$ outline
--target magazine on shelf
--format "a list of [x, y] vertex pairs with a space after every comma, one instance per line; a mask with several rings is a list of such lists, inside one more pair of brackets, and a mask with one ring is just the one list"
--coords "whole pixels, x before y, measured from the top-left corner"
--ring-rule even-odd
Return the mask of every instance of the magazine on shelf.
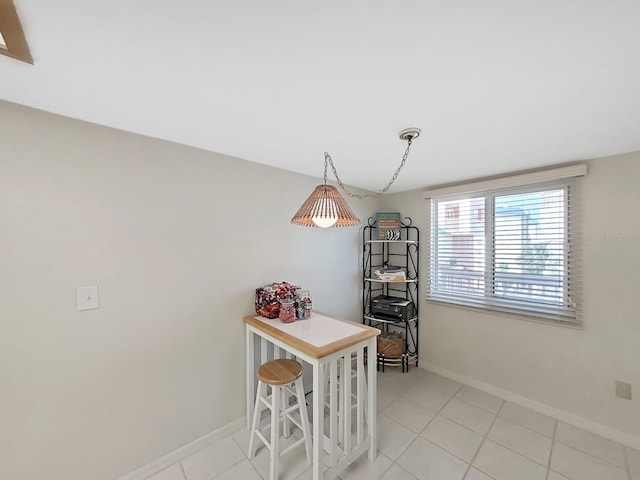
[[401, 220], [400, 213], [396, 212], [379, 212], [376, 214], [377, 236], [376, 235], [377, 240], [400, 240], [400, 232]]

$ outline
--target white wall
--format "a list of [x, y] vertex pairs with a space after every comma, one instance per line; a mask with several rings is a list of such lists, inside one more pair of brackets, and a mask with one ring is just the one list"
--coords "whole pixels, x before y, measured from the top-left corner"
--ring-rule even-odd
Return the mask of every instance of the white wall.
[[[42, 478], [96, 480], [117, 478], [243, 416], [245, 407], [243, 315], [252, 314], [254, 289], [267, 282], [287, 280], [310, 288], [315, 308], [358, 321], [360, 312], [360, 231], [356, 229], [307, 229], [291, 225], [288, 221], [319, 180], [212, 153], [80, 122], [0, 102], [0, 478], [13, 480]], [[76, 311], [76, 286], [99, 285], [100, 310]], [[352, 205], [364, 219], [376, 210], [372, 202], [353, 201]], [[323, 169], [321, 152], [310, 160]]]
[[[616, 433], [617, 438], [626, 438], [640, 446], [640, 310], [639, 306], [640, 262], [640, 152], [589, 161], [589, 173], [584, 182], [584, 329], [577, 330], [458, 308], [422, 302], [420, 342], [421, 358], [434, 366], [513, 393], [606, 427], [600, 433]], [[383, 208], [413, 217], [423, 231], [421, 278], [426, 279], [427, 203], [419, 190], [384, 197]], [[633, 384], [635, 398], [630, 402], [614, 396], [614, 380], [622, 380]]]

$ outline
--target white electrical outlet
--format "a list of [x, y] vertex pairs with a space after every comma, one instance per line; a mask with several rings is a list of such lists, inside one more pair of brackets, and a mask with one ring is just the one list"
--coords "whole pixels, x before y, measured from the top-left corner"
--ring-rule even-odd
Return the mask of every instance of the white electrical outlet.
[[615, 381], [615, 388], [616, 396], [623, 399], [630, 400], [632, 399], [632, 389], [631, 384], [619, 381]]
[[90, 310], [99, 308], [99, 303], [98, 286], [89, 286], [85, 287], [77, 287], [77, 307], [78, 311]]

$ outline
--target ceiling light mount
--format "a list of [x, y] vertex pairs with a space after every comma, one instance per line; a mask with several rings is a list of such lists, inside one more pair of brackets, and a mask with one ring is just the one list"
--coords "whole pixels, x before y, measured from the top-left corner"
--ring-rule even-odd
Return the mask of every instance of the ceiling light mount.
[[419, 136], [421, 132], [422, 131], [418, 128], [413, 127], [411, 128], [406, 128], [400, 131], [399, 134], [399, 138], [404, 141], [413, 140]]
[[304, 226], [327, 228], [332, 227], [355, 226], [361, 225], [361, 221], [341, 196], [335, 187], [327, 185], [327, 169], [329, 165], [341, 189], [350, 197], [355, 197], [361, 199], [381, 196], [386, 193], [398, 176], [408, 157], [412, 141], [420, 135], [420, 129], [414, 127], [403, 129], [399, 134], [400, 139], [407, 142], [407, 146], [399, 166], [386, 186], [377, 192], [370, 194], [360, 194], [349, 191], [340, 178], [329, 154], [325, 151], [324, 172], [324, 185], [318, 185], [291, 220], [293, 224]]

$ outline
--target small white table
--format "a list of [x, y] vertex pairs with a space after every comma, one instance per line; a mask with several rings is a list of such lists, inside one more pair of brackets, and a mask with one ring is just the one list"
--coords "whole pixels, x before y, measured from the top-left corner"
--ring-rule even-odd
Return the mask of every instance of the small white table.
[[[368, 451], [368, 459], [373, 462], [376, 457], [376, 380], [377, 336], [380, 330], [361, 324], [330, 317], [314, 311], [311, 318], [284, 324], [281, 320], [249, 316], [243, 319], [246, 325], [247, 397], [247, 428], [251, 427], [251, 417], [255, 400], [255, 368], [254, 347], [256, 338], [260, 337], [260, 349], [261, 363], [268, 362], [271, 350], [268, 345], [273, 344], [272, 357], [278, 358], [295, 356], [311, 364], [313, 371], [313, 417], [312, 422], [313, 480], [334, 478], [359, 456]], [[324, 420], [326, 396], [325, 385], [327, 377], [329, 388], [329, 421], [328, 436], [324, 431]], [[356, 391], [352, 392], [352, 360], [356, 361]], [[351, 414], [352, 400], [355, 396], [355, 427]], [[367, 377], [365, 381], [365, 347], [369, 358], [374, 360], [367, 362]], [[327, 459], [323, 458], [325, 449], [328, 453]]]

